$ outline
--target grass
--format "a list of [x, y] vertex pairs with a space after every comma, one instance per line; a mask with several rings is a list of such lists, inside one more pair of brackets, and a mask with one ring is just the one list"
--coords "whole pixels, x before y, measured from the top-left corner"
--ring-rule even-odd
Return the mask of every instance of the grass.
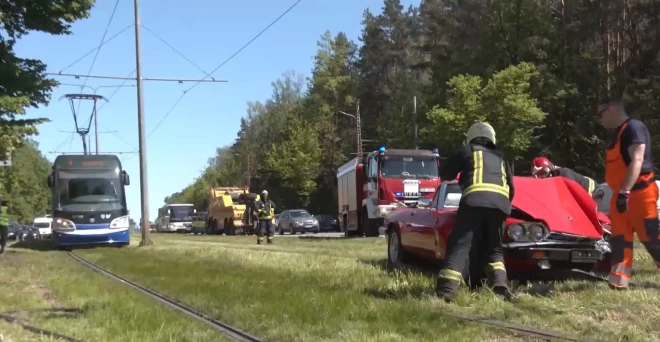
[[526, 340], [509, 332], [495, 328], [461, 322], [442, 316], [442, 312], [454, 312], [505, 320], [510, 322], [582, 336], [601, 341], [652, 341], [660, 339], [660, 292], [654, 284], [660, 284], [660, 276], [643, 248], [636, 248], [634, 281], [641, 286], [633, 290], [621, 292], [608, 290], [606, 283], [578, 281], [528, 284], [517, 289], [518, 300], [514, 303], [499, 302], [487, 289], [473, 294], [462, 288], [456, 304], [446, 304], [433, 297], [434, 278], [432, 274], [412, 270], [386, 271], [383, 266], [386, 253], [385, 239], [324, 239], [276, 238], [275, 245], [257, 246], [254, 237], [193, 236], [153, 234], [154, 246], [143, 248], [84, 250], [80, 255], [111, 270], [199, 309], [221, 320], [268, 340], [279, 341], [507, 341]]
[[[0, 258], [0, 312], [19, 310], [47, 309], [53, 307], [68, 307], [78, 310], [70, 314], [34, 311], [24, 311], [13, 315], [24, 319], [27, 324], [85, 341], [226, 341], [223, 337], [200, 323], [178, 314], [119, 283], [113, 282], [85, 268], [62, 252], [30, 250], [10, 246], [6, 254]], [[0, 320], [0, 341], [57, 341], [58, 339], [30, 332], [17, 325]]]

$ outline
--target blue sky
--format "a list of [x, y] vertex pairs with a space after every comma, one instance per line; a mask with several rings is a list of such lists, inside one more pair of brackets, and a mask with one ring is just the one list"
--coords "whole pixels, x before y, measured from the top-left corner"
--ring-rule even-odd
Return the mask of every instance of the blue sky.
[[[157, 209], [162, 206], [164, 197], [187, 186], [198, 176], [217, 147], [231, 144], [235, 139], [241, 117], [246, 114], [246, 102], [270, 98], [271, 82], [290, 69], [309, 76], [318, 39], [326, 29], [334, 34], [342, 30], [357, 42], [361, 29], [361, 17], [366, 8], [379, 13], [382, 0], [305, 0], [297, 6], [248, 47], [213, 75], [217, 79], [227, 79], [229, 83], [203, 83], [190, 91], [147, 141], [148, 165], [149, 211], [152, 221], [157, 215]], [[296, 1], [292, 0], [254, 0], [232, 1], [206, 0], [141, 0], [141, 22], [206, 71], [210, 72], [252, 38]], [[37, 33], [29, 34], [18, 43], [17, 52], [21, 57], [40, 59], [48, 64], [48, 72], [59, 72], [99, 44], [115, 2], [111, 0], [98, 0], [89, 19], [74, 23], [71, 36], [53, 36]], [[116, 90], [116, 94], [98, 111], [100, 152], [134, 151], [138, 144], [136, 87], [98, 88], [98, 94], [108, 97]], [[67, 93], [80, 93], [80, 87], [62, 85], [53, 91], [50, 106], [28, 110], [28, 117], [47, 117], [53, 121], [39, 126], [40, 134], [36, 139], [42, 151], [52, 161], [57, 154], [50, 151], [67, 152], [83, 151], [80, 138], [64, 131], [73, 132], [75, 128], [69, 102], [58, 98]], [[204, 78], [204, 74], [143, 28], [142, 33], [143, 77], [190, 78]], [[127, 76], [135, 69], [134, 32], [132, 28], [102, 47], [91, 73], [97, 75]], [[147, 134], [152, 130], [191, 83], [161, 82], [145, 82], [145, 113]], [[131, 176], [131, 185], [127, 187], [128, 207], [136, 221], [140, 218], [139, 158], [134, 154], [121, 154], [123, 167]], [[133, 23], [133, 1], [121, 0], [106, 39]], [[94, 58], [92, 54], [63, 72], [87, 74]], [[92, 87], [120, 85], [122, 80], [88, 79], [86, 84]], [[91, 102], [82, 102], [79, 115], [87, 121], [91, 112]], [[69, 77], [56, 77], [61, 83], [81, 85], [85, 80]], [[419, 1], [402, 1], [406, 6]], [[136, 84], [130, 80], [124, 84]]]

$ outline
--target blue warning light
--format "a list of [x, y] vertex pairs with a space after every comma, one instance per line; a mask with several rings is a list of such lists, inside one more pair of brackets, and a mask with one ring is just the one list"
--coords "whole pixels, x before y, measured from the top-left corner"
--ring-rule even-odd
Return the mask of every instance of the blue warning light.
[[381, 146], [379, 149], [380, 152], [384, 152], [386, 150], [384, 146]]

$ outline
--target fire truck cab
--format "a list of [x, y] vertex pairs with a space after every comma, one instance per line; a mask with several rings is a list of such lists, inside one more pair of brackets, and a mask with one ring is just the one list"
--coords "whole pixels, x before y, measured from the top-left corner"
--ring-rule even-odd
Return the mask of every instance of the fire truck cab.
[[387, 149], [382, 147], [377, 151], [369, 153], [361, 159], [355, 158], [338, 169], [337, 177], [338, 181], [338, 198], [340, 223], [347, 237], [362, 236], [375, 237], [379, 236], [379, 229], [386, 215], [397, 207], [412, 206], [418, 205], [421, 197], [431, 199], [440, 182], [438, 171], [440, 158], [437, 151], [396, 149]]

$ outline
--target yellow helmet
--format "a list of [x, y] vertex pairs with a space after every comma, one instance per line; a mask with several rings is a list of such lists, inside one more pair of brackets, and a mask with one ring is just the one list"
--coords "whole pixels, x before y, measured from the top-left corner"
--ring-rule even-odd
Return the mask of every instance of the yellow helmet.
[[496, 135], [494, 130], [492, 126], [485, 122], [477, 122], [470, 127], [467, 132], [466, 143], [470, 143], [473, 140], [480, 137], [489, 139], [494, 145], [496, 142]]

